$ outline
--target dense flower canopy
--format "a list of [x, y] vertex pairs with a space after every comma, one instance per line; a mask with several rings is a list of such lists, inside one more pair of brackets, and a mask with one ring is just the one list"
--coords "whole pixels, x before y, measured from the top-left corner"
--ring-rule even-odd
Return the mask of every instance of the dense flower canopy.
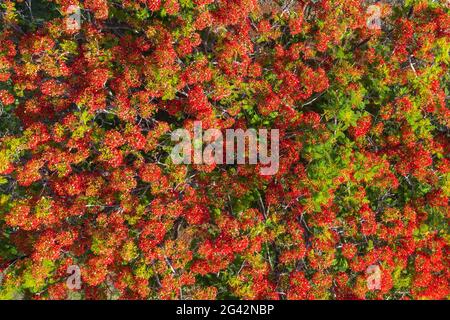
[[[450, 25], [448, 1], [417, 0], [391, 1], [318, 0], [0, 0], [0, 299], [446, 299], [450, 297], [449, 283], [450, 111], [449, 103]], [[271, 128], [280, 130], [280, 165], [276, 175], [261, 176], [258, 165], [175, 165], [168, 154], [173, 146], [169, 133], [178, 128], [192, 129], [194, 121], [202, 121], [205, 128]], [[77, 266], [82, 278], [80, 288], [67, 287], [68, 267]], [[375, 265], [380, 272], [380, 287], [367, 286], [368, 270]]]

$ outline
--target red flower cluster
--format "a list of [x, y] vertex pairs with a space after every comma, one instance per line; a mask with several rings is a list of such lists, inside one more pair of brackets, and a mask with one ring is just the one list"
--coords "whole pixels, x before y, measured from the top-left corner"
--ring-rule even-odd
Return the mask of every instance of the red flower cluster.
[[[426, 0], [378, 3], [380, 28], [368, 25], [369, 1], [345, 0], [286, 1], [230, 0], [35, 0], [31, 9], [24, 0], [3, 0], [0, 7], [0, 269], [2, 273], [0, 299], [67, 299], [449, 299], [449, 285], [450, 109], [448, 105], [449, 63], [449, 10], [441, 2]], [[202, 121], [203, 127], [219, 129], [278, 129], [280, 134], [279, 170], [272, 176], [260, 175], [260, 165], [176, 165], [170, 155], [174, 145], [169, 133], [179, 128], [192, 132], [195, 121]], [[81, 286], [75, 289], [67, 285], [70, 266], [78, 266]], [[79, 19], [79, 28], [68, 28], [67, 23]]]

